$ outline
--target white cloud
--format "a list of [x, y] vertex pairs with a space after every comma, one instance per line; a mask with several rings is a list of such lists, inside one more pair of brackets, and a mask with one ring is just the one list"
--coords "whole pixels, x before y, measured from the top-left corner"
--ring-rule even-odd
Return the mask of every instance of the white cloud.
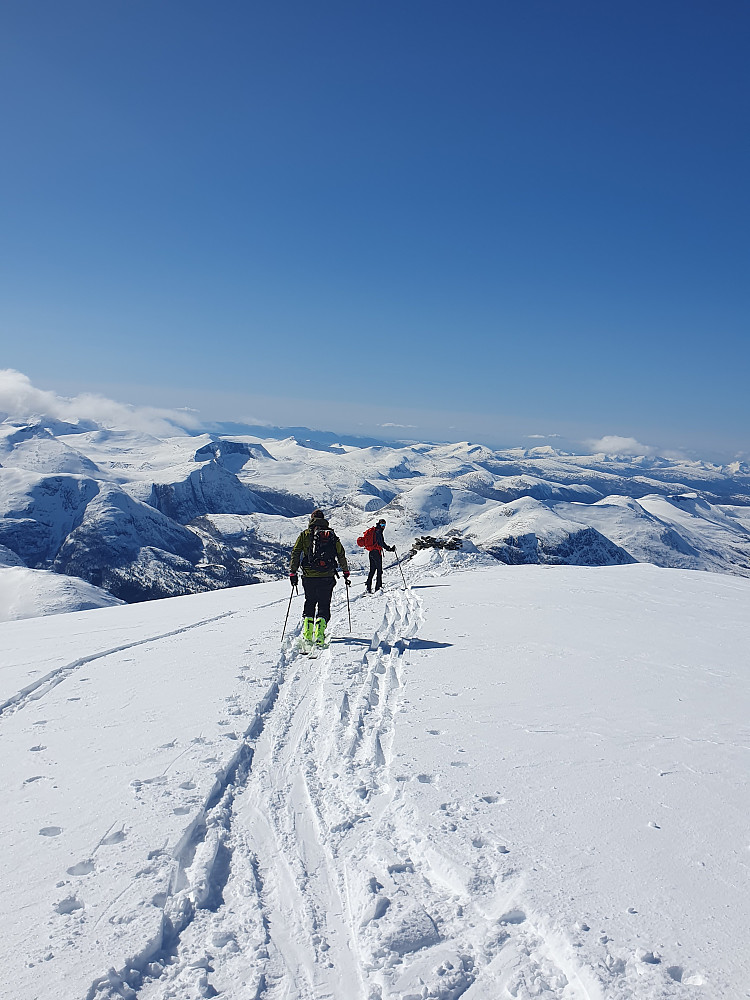
[[388, 422], [378, 424], [378, 427], [385, 428], [417, 429], [417, 425], [412, 424], [408, 424]]
[[562, 435], [554, 433], [552, 434], [527, 434], [526, 437], [528, 439], [538, 439], [542, 440], [555, 439], [560, 438]]
[[255, 426], [272, 428], [276, 426], [273, 421], [257, 417], [253, 415], [245, 415], [238, 422], [250, 426]]
[[611, 435], [595, 440], [590, 440], [584, 443], [595, 453], [602, 453], [615, 456], [652, 456], [657, 454], [658, 450], [651, 446], [640, 443], [635, 438]]
[[159, 435], [180, 434], [184, 428], [197, 429], [202, 424], [189, 409], [172, 410], [124, 404], [95, 394], [87, 393], [70, 398], [60, 396], [53, 392], [35, 387], [26, 375], [11, 369], [0, 369], [0, 419], [23, 421], [50, 419], [74, 423], [78, 421], [92, 421], [110, 429], [124, 429]]

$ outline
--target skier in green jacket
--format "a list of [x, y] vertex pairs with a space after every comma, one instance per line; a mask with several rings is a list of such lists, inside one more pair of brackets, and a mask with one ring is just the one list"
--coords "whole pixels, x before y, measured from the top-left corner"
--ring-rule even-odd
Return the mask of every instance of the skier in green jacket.
[[292, 551], [290, 566], [290, 581], [293, 588], [298, 584], [298, 568], [302, 566], [302, 583], [305, 595], [303, 614], [303, 639], [324, 646], [326, 625], [330, 618], [330, 606], [337, 575], [337, 564], [341, 568], [346, 586], [350, 586], [350, 574], [343, 546], [320, 509], [316, 509], [311, 514], [308, 528], [302, 531], [296, 541]]

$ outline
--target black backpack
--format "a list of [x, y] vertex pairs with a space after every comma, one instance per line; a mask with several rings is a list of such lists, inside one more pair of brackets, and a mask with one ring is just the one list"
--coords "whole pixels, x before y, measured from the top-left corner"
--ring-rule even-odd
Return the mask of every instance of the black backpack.
[[337, 550], [336, 546], [337, 538], [335, 534], [331, 529], [321, 528], [311, 528], [311, 540], [310, 549], [305, 561], [306, 568], [318, 572], [327, 572], [335, 571], [337, 564]]

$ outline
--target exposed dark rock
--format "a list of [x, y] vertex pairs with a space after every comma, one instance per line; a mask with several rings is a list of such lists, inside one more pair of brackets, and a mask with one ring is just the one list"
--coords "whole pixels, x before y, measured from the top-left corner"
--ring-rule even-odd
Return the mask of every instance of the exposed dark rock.
[[414, 555], [420, 550], [429, 548], [450, 550], [455, 551], [463, 548], [463, 541], [459, 536], [447, 537], [420, 536], [416, 538], [410, 551], [410, 557]]

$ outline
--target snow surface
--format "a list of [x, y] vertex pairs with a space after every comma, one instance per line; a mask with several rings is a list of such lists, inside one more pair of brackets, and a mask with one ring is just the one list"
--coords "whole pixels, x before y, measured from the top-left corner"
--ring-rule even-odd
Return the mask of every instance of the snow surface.
[[544, 998], [551, 1000], [729, 1000], [750, 996], [748, 862], [750, 718], [747, 579], [634, 564], [605, 568], [479, 565], [471, 572], [452, 572], [456, 554], [425, 550], [410, 562], [405, 590], [391, 569], [386, 593], [368, 597], [355, 580], [350, 635], [342, 587], [336, 588], [332, 646], [313, 660], [294, 652], [302, 601], [292, 606], [292, 635], [279, 647], [289, 584], [276, 583], [0, 625], [0, 732], [8, 818], [0, 830], [0, 910], [5, 916], [0, 952], [1, 993], [17, 1000], [137, 997], [147, 1000], [226, 998], [373, 1000]]
[[107, 607], [124, 603], [105, 591], [77, 578], [54, 574], [43, 570], [31, 570], [21, 566], [2, 564], [3, 555], [0, 551], [0, 622]]

